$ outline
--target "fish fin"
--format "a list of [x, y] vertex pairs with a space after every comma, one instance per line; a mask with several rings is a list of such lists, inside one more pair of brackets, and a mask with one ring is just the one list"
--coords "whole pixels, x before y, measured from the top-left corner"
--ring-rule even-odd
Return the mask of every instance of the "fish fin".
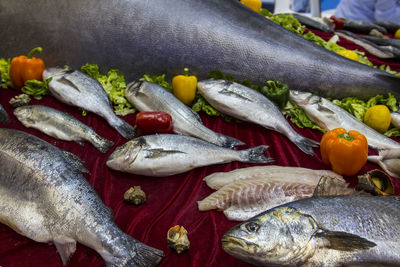
[[112, 124], [113, 128], [117, 130], [124, 138], [128, 139], [132, 139], [135, 135], [135, 133], [133, 127], [129, 124], [120, 118], [118, 117], [116, 117], [118, 122], [117, 124]]
[[255, 147], [249, 149], [238, 151], [241, 155], [241, 162], [252, 163], [267, 163], [275, 161], [272, 158], [265, 155], [265, 152], [268, 147], [269, 146], [263, 145]]
[[59, 254], [63, 263], [63, 265], [66, 265], [69, 259], [74, 253], [76, 250], [76, 241], [73, 239], [66, 237], [58, 237], [53, 240]]
[[196, 119], [196, 120], [202, 124], [203, 124], [203, 120], [202, 122], [200, 115], [192, 109], [191, 108], [189, 109]]
[[305, 153], [312, 156], [314, 155], [313, 147], [317, 147], [319, 146], [319, 142], [313, 140], [300, 135], [297, 135], [297, 138], [291, 141], [301, 150]]
[[[254, 102], [253, 100], [242, 95], [235, 92], [229, 90], [225, 88], [221, 89], [223, 90], [218, 91], [219, 94], [227, 95], [228, 96], [232, 96], [246, 101], [251, 103]], [[232, 82], [226, 81], [230, 83]]]
[[334, 115], [336, 113], [330, 109], [319, 104], [318, 105], [318, 111], [319, 111], [326, 114]]
[[63, 154], [64, 154], [64, 158], [69, 162], [70, 162], [73, 168], [77, 169], [82, 172], [90, 174], [90, 173], [86, 168], [84, 165], [84, 161], [74, 154], [70, 152], [62, 150]]
[[224, 139], [224, 142], [220, 145], [223, 147], [232, 148], [232, 149], [236, 147], [237, 146], [245, 145], [245, 143], [235, 138], [228, 136], [222, 135]]
[[95, 140], [91, 140], [92, 145], [102, 153], [106, 153], [114, 144], [115, 143], [107, 139], [100, 137], [102, 136], [97, 136], [93, 139]]
[[77, 87], [74, 83], [64, 76], [60, 76], [57, 80], [59, 82], [66, 85], [71, 87], [79, 92], [81, 92], [81, 91], [78, 86]]
[[173, 150], [155, 149], [145, 149], [146, 154], [145, 158], [158, 158], [162, 157], [172, 154], [186, 153], [178, 150]]
[[314, 190], [313, 197], [324, 196], [346, 195], [348, 195], [359, 194], [354, 189], [350, 188], [348, 188], [348, 184], [345, 182], [336, 178], [327, 176], [322, 176], [319, 181], [315, 189]]
[[365, 250], [376, 246], [376, 244], [360, 236], [344, 232], [334, 231], [327, 231], [321, 230], [316, 233], [315, 237], [321, 240], [323, 245], [321, 246], [331, 249], [343, 251], [348, 251], [350, 252], [358, 250]]

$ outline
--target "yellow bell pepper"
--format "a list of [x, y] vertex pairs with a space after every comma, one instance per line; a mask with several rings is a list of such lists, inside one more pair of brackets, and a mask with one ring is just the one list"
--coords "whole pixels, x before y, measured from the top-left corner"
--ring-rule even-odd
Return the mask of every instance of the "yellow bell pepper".
[[240, 2], [242, 3], [249, 8], [259, 13], [260, 13], [261, 8], [262, 6], [262, 2], [259, 0], [241, 0]]
[[186, 67], [184, 70], [185, 75], [178, 75], [173, 77], [172, 82], [173, 94], [182, 102], [187, 105], [189, 105], [194, 99], [196, 94], [197, 86], [197, 77], [192, 75], [190, 77], [188, 74], [189, 71]]

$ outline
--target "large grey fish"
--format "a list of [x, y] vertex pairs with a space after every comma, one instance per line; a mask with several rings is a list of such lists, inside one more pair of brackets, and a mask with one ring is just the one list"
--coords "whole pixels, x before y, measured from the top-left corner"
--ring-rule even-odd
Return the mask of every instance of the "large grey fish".
[[136, 138], [115, 149], [106, 162], [107, 166], [113, 169], [141, 175], [154, 176], [168, 176], [184, 172], [192, 169], [198, 167], [235, 161], [254, 163], [267, 163], [273, 160], [264, 154], [268, 146], [261, 146], [239, 151], [221, 147], [205, 141], [192, 137], [182, 135], [168, 134], [156, 135], [149, 135]]
[[201, 95], [214, 107], [221, 112], [241, 120], [258, 124], [268, 129], [276, 131], [284, 135], [304, 152], [310, 155], [315, 155], [311, 147], [317, 147], [319, 143], [313, 140], [304, 137], [297, 133], [290, 125], [277, 106], [269, 99], [257, 91], [240, 84], [230, 81], [210, 79], [198, 82], [198, 89]]
[[43, 80], [47, 79], [51, 77], [52, 79], [48, 85], [49, 89], [53, 96], [62, 102], [71, 105], [79, 107], [96, 114], [102, 117], [126, 139], [130, 139], [134, 137], [134, 132], [133, 127], [117, 116], [114, 112], [110, 101], [105, 91], [99, 82], [93, 78], [77, 70], [68, 70], [56, 67], [47, 69], [43, 72]]
[[269, 266], [281, 265], [286, 266], [341, 266], [345, 264], [356, 262], [378, 262], [391, 264], [400, 262], [400, 247], [398, 226], [400, 222], [400, 198], [396, 196], [351, 196], [322, 197], [303, 199], [273, 208], [241, 224], [234, 227], [225, 233], [222, 238], [223, 249], [230, 254], [245, 261], [258, 265]]
[[8, 115], [6, 111], [2, 105], [0, 103], [0, 122], [9, 122], [9, 120], [10, 120]]
[[141, 81], [128, 84], [125, 94], [126, 98], [140, 111], [163, 111], [168, 113], [171, 115], [173, 124], [173, 131], [176, 133], [193, 136], [198, 138], [220, 146], [232, 148], [236, 146], [243, 145], [244, 143], [238, 140], [213, 131], [210, 129], [204, 126], [199, 115], [194, 111], [179, 100], [171, 93], [164, 88], [156, 84], [147, 81], [139, 82]]
[[44, 133], [60, 140], [75, 141], [82, 144], [82, 141], [88, 141], [100, 151], [103, 153], [107, 152], [114, 143], [100, 136], [91, 128], [67, 113], [48, 107], [40, 105], [32, 105], [30, 106], [25, 106], [19, 107], [14, 110], [14, 114], [17, 118], [25, 127], [34, 128]]
[[304, 91], [309, 90], [324, 96], [343, 98], [349, 96], [356, 96], [364, 99], [381, 94], [391, 93], [400, 99], [400, 78], [340, 56], [308, 41], [247, 8], [237, 0], [132, 0], [128, 1], [122, 0], [71, 0], [59, 1], [37, 0], [0, 0], [0, 30], [2, 37], [0, 49], [4, 58], [26, 53], [40, 44], [45, 50], [41, 55], [48, 66], [61, 66], [65, 64], [77, 69], [87, 62], [98, 63], [101, 69], [119, 68], [128, 80], [138, 79], [145, 73], [175, 75], [187, 67], [200, 79], [206, 78], [210, 71], [218, 69], [241, 80], [247, 79], [259, 85], [267, 80], [278, 80], [288, 84], [290, 88]]
[[325, 130], [331, 130], [337, 128], [344, 128], [348, 131], [351, 130], [355, 130], [363, 134], [367, 139], [369, 147], [379, 150], [384, 149], [400, 148], [400, 144], [392, 139], [385, 136], [376, 131], [360, 121], [355, 117], [340, 107], [322, 97], [310, 93], [291, 90], [290, 93], [290, 100], [301, 108], [311, 120]]
[[9, 129], [0, 129], [0, 221], [10, 227], [18, 233], [36, 241], [48, 243], [53, 241], [65, 265], [76, 249], [76, 242], [81, 243], [97, 251], [102, 257], [108, 266], [118, 267], [143, 266], [154, 266], [160, 262], [164, 252], [139, 242], [119, 229], [113, 220], [112, 211], [104, 204], [85, 178], [80, 172], [86, 171], [81, 160], [73, 154], [61, 150], [34, 136], [20, 131]]

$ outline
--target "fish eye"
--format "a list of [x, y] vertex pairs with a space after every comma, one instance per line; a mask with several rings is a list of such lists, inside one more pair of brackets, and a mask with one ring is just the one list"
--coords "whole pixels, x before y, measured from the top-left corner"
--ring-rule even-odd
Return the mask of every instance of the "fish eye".
[[258, 230], [259, 229], [259, 225], [258, 224], [254, 222], [251, 222], [246, 224], [246, 229], [250, 232], [254, 232]]

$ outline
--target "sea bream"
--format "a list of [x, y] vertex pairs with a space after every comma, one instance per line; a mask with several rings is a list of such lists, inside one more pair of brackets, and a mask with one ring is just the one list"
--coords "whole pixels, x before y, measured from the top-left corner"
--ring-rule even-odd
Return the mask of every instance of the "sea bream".
[[42, 57], [48, 66], [59, 66], [68, 65], [77, 70], [88, 61], [97, 64], [105, 71], [111, 68], [119, 68], [129, 82], [148, 74], [166, 74], [171, 77], [182, 72], [183, 68], [188, 68], [200, 79], [205, 79], [212, 70], [218, 69], [241, 80], [247, 79], [256, 84], [261, 84], [268, 80], [278, 80], [287, 84], [294, 90], [314, 91], [320, 96], [341, 98], [355, 96], [364, 99], [380, 94], [384, 95], [390, 93], [400, 99], [400, 78], [375, 68], [370, 67], [348, 59], [314, 44], [274, 23], [235, 0], [132, 0], [128, 1], [120, 0], [72, 0], [58, 1], [38, 0], [34, 1], [24, 0], [0, 0], [0, 26], [2, 37], [0, 48], [3, 57], [11, 57], [26, 53], [39, 44], [43, 47]]
[[166, 112], [172, 116], [173, 130], [176, 133], [197, 137], [198, 138], [220, 146], [232, 148], [236, 146], [243, 145], [244, 143], [234, 138], [215, 132], [203, 125], [201, 118], [198, 114], [179, 100], [171, 93], [164, 88], [154, 83], [143, 81], [129, 83], [125, 91], [125, 95], [129, 102], [133, 104], [138, 111], [161, 111]]
[[38, 105], [32, 105], [26, 106], [19, 107], [14, 110], [14, 114], [17, 118], [25, 127], [34, 128], [44, 133], [60, 140], [73, 141], [83, 145], [83, 141], [87, 141], [97, 148], [100, 152], [105, 153], [112, 147], [114, 143], [100, 136], [91, 128], [67, 113], [46, 106]]
[[159, 177], [172, 175], [185, 172], [198, 167], [235, 161], [251, 163], [268, 163], [273, 160], [265, 154], [267, 147], [262, 145], [244, 150], [235, 150], [224, 148], [196, 138], [182, 135], [170, 134], [157, 134], [138, 137], [116, 148], [106, 162], [107, 166], [115, 170], [142, 175]]
[[350, 196], [314, 197], [300, 200], [276, 207], [254, 217], [245, 222], [234, 227], [225, 233], [222, 238], [222, 247], [229, 254], [250, 263], [261, 266], [341, 266], [352, 263], [381, 263], [392, 264], [400, 262], [400, 233], [398, 229], [400, 222], [400, 196], [374, 196], [348, 195]]
[[134, 137], [134, 131], [132, 126], [117, 116], [114, 112], [110, 101], [105, 91], [99, 82], [93, 78], [77, 70], [69, 70], [57, 67], [46, 69], [43, 73], [43, 79], [53, 78], [48, 85], [50, 91], [53, 96], [62, 102], [95, 113], [103, 118], [126, 139], [130, 139]]
[[198, 82], [198, 89], [201, 95], [215, 108], [221, 112], [228, 115], [241, 120], [251, 122], [262, 126], [268, 129], [276, 131], [284, 135], [306, 154], [314, 155], [312, 148], [318, 146], [319, 142], [304, 137], [296, 132], [290, 125], [276, 104], [257, 91], [243, 85], [231, 81], [210, 79]]
[[101, 255], [108, 267], [155, 266], [160, 262], [164, 253], [157, 249], [148, 246], [131, 237], [118, 228], [114, 221], [111, 209], [106, 206], [82, 174], [82, 170], [88, 172], [79, 158], [71, 153], [61, 150], [46, 142], [32, 135], [16, 130], [2, 128], [0, 132], [0, 222], [6, 224], [18, 233], [38, 242], [49, 243], [54, 243], [60, 255], [64, 266], [75, 251], [77, 242], [92, 248]]
[[301, 108], [311, 120], [322, 128], [329, 131], [338, 128], [343, 128], [348, 131], [355, 130], [366, 136], [368, 142], [368, 146], [374, 149], [382, 150], [387, 149], [400, 148], [400, 143], [397, 142], [381, 134], [360, 121], [348, 112], [325, 98], [307, 92], [303, 92], [292, 90], [290, 90], [290, 100]]

